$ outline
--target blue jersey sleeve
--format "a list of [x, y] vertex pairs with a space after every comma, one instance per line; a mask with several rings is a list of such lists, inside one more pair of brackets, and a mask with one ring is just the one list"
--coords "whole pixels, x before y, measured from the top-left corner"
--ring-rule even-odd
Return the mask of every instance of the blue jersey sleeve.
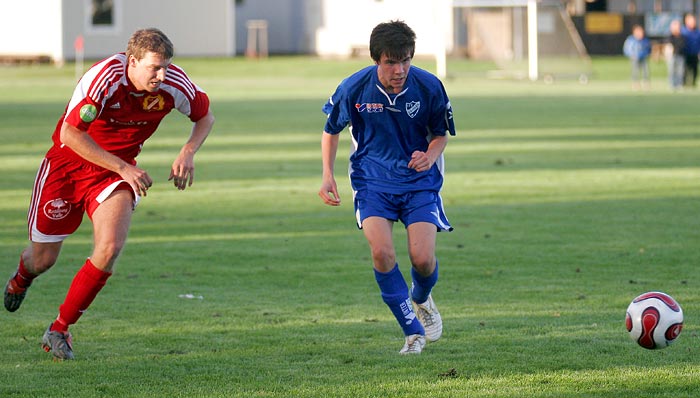
[[338, 134], [350, 123], [350, 114], [347, 103], [345, 99], [346, 96], [343, 87], [343, 83], [341, 83], [333, 94], [322, 108], [323, 112], [328, 116], [325, 124], [324, 131], [331, 134]]
[[441, 82], [439, 82], [440, 92], [439, 97], [435, 99], [434, 110], [430, 116], [429, 128], [432, 135], [439, 136], [443, 136], [448, 133], [453, 136], [456, 135], [455, 125], [454, 124], [452, 107], [444, 87]]

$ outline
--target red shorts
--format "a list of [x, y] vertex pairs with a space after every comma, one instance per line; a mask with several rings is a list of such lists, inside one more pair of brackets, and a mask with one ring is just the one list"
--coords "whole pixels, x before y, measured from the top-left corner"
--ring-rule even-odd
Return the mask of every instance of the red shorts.
[[118, 174], [100, 167], [69, 159], [61, 156], [52, 148], [41, 163], [35, 181], [28, 216], [29, 239], [34, 242], [60, 242], [77, 230], [81, 223], [85, 212], [91, 217], [96, 208], [114, 191], [122, 189], [132, 191], [135, 207], [139, 197], [132, 189]]

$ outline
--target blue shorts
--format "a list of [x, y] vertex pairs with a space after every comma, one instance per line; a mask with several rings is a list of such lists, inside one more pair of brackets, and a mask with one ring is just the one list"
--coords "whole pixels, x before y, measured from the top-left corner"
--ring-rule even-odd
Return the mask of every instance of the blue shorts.
[[420, 191], [401, 194], [392, 194], [362, 190], [355, 193], [354, 201], [355, 213], [358, 227], [362, 229], [362, 221], [368, 217], [377, 216], [393, 221], [400, 221], [406, 226], [418, 222], [428, 222], [436, 225], [438, 231], [450, 231], [454, 230], [447, 219], [439, 193], [432, 191]]

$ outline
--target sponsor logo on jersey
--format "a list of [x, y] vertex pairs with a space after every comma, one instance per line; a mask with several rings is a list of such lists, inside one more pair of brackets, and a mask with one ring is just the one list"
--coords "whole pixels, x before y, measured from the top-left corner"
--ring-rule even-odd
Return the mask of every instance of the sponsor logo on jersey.
[[381, 103], [364, 103], [362, 104], [356, 104], [355, 106], [358, 112], [362, 113], [360, 112], [366, 111], [369, 113], [379, 113], [383, 112], [385, 106]]
[[97, 110], [95, 106], [91, 104], [86, 104], [81, 107], [79, 112], [80, 118], [83, 122], [89, 123], [93, 121], [94, 121], [97, 116]]
[[153, 111], [160, 111], [164, 109], [165, 103], [164, 98], [160, 95], [148, 95], [144, 97], [142, 105], [143, 105], [143, 110], [150, 112]]
[[71, 204], [60, 198], [54, 199], [45, 203], [43, 207], [44, 213], [47, 217], [53, 220], [59, 220], [65, 218], [70, 212], [71, 208]]
[[414, 101], [406, 103], [406, 111], [408, 115], [410, 118], [414, 118], [416, 116], [420, 109], [420, 101]]
[[120, 103], [118, 102], [110, 106], [110, 109], [121, 109]]
[[111, 123], [123, 126], [141, 126], [146, 125], [149, 123], [146, 121], [135, 121], [131, 120], [127, 121], [118, 120], [110, 117], [109, 122]]

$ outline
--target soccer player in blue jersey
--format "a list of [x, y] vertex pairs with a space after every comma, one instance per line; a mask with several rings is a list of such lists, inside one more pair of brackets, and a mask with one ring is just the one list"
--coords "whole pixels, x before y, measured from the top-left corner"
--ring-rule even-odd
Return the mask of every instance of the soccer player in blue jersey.
[[[383, 299], [403, 329], [405, 342], [400, 354], [420, 354], [427, 341], [440, 339], [442, 332], [442, 319], [430, 294], [438, 279], [438, 263], [435, 253], [437, 231], [452, 231], [444, 212], [440, 192], [443, 181], [443, 155], [448, 135], [455, 135], [451, 106], [443, 86], [437, 77], [411, 64], [415, 49], [415, 32], [401, 20], [378, 24], [370, 35], [370, 54], [375, 64], [359, 71], [343, 80], [322, 109], [328, 116], [322, 137], [323, 177], [319, 195], [325, 204], [338, 207], [341, 203], [334, 175], [334, 167], [340, 132], [349, 124], [352, 137], [352, 151], [349, 168], [357, 224], [363, 231], [371, 250], [375, 276]], [[398, 265], [392, 236], [393, 224], [399, 220], [406, 226], [412, 281], [410, 292]]]

